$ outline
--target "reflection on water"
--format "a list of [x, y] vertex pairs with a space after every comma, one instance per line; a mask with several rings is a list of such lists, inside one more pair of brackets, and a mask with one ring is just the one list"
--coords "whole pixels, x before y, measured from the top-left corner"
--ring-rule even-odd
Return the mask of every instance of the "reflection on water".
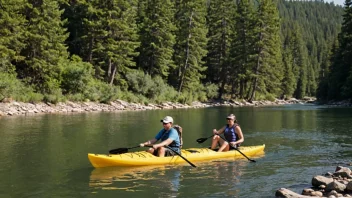
[[[233, 161], [227, 160], [225, 161], [217, 161], [200, 163], [198, 168], [192, 168], [188, 166], [154, 166], [132, 167], [111, 167], [94, 169], [90, 175], [89, 186], [92, 192], [98, 194], [107, 190], [111, 191], [112, 190], [131, 192], [148, 192], [151, 188], [155, 191], [160, 191], [159, 197], [177, 197], [181, 195], [180, 192], [185, 193], [189, 196], [195, 193], [195, 188], [199, 188], [203, 189], [202, 195], [209, 196], [236, 196], [239, 190], [236, 186], [240, 181], [242, 170], [249, 162], [245, 160], [239, 160]], [[226, 188], [226, 191], [219, 193], [218, 190], [213, 190], [220, 188]], [[213, 186], [204, 190], [205, 185], [209, 185], [210, 180]], [[190, 186], [193, 186], [192, 189], [186, 189]], [[182, 187], [183, 191], [179, 191]]]

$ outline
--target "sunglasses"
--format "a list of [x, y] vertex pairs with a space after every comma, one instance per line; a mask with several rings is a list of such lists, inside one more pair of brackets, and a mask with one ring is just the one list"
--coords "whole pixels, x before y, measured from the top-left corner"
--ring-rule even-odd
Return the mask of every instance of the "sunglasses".
[[163, 123], [163, 125], [166, 125], [170, 123], [168, 123]]
[[227, 118], [227, 120], [232, 120], [234, 119]]

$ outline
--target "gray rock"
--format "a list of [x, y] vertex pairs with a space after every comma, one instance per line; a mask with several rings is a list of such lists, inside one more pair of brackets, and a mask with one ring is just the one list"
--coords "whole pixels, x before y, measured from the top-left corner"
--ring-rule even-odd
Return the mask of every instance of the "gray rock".
[[349, 181], [349, 182], [346, 187], [346, 190], [352, 192], [352, 181]]
[[343, 178], [352, 178], [351, 174], [351, 170], [349, 168], [345, 167], [338, 166], [336, 169], [336, 172], [332, 174], [336, 177], [340, 177], [339, 176]]
[[323, 193], [319, 191], [315, 191], [311, 193], [311, 196], [323, 197]]
[[328, 186], [326, 185], [334, 181], [333, 178], [329, 178], [322, 176], [316, 176], [312, 178], [312, 185], [316, 187], [320, 187], [318, 186], [323, 185]]
[[346, 185], [343, 184], [337, 181], [332, 181], [334, 182], [329, 183], [326, 188], [326, 192], [327, 190], [328, 192], [334, 190], [338, 192], [344, 192], [345, 188], [346, 190]]
[[305, 188], [307, 189], [303, 189], [302, 194], [303, 195], [311, 195], [312, 192], [314, 192], [314, 190], [309, 188]]

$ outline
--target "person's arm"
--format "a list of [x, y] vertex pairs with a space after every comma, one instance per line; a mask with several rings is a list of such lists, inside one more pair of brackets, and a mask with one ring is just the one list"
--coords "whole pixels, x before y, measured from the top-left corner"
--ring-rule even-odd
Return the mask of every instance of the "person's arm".
[[156, 141], [157, 143], [157, 139], [153, 138], [155, 139], [152, 139], [140, 144], [140, 147], [144, 147], [146, 145], [150, 145], [155, 143]]
[[172, 142], [177, 140], [179, 138], [178, 133], [175, 129], [170, 129], [169, 135], [168, 139], [167, 139], [163, 141], [158, 144], [154, 144], [153, 147], [155, 149], [160, 148], [158, 147], [163, 147], [163, 146], [171, 144]]
[[219, 130], [213, 129], [213, 134], [215, 135], [219, 135], [223, 133], [225, 129], [226, 126], [225, 126], [220, 129]]
[[240, 126], [236, 126], [235, 130], [235, 134], [236, 132], [239, 139], [234, 142], [229, 143], [234, 147], [239, 144], [243, 143], [244, 141], [244, 137], [241, 129]]
[[164, 147], [163, 146], [171, 144], [174, 140], [170, 138], [167, 139], [157, 144], [155, 144], [154, 143], [153, 148], [156, 149], [160, 147]]

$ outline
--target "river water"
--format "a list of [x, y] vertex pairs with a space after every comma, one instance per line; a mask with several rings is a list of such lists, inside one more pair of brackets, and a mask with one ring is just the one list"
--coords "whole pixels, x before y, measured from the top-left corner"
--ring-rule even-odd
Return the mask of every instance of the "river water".
[[[0, 197], [102, 197], [106, 198], [115, 197], [229, 197], [274, 197], [276, 190], [283, 187], [300, 193], [303, 188], [310, 187], [312, 176], [334, 171], [337, 165], [348, 166], [352, 161], [352, 108], [316, 106], [312, 105], [289, 105], [272, 107], [219, 107], [196, 109], [134, 111], [128, 112], [67, 114], [4, 117], [0, 118]], [[227, 160], [194, 163], [199, 167], [193, 168], [186, 164], [136, 168], [106, 168], [96, 169], [92, 167], [87, 158], [87, 153], [107, 153], [110, 149], [122, 147], [132, 147], [153, 137], [161, 128], [160, 119], [167, 115], [173, 116], [176, 124], [180, 124], [184, 129], [183, 136], [184, 148], [209, 146], [210, 140], [200, 145], [194, 140], [203, 137], [208, 137], [214, 128], [219, 128], [226, 124], [226, 114], [235, 113], [245, 136], [244, 146], [266, 144], [265, 155], [255, 158], [256, 163], [243, 159], [233, 161]]]

